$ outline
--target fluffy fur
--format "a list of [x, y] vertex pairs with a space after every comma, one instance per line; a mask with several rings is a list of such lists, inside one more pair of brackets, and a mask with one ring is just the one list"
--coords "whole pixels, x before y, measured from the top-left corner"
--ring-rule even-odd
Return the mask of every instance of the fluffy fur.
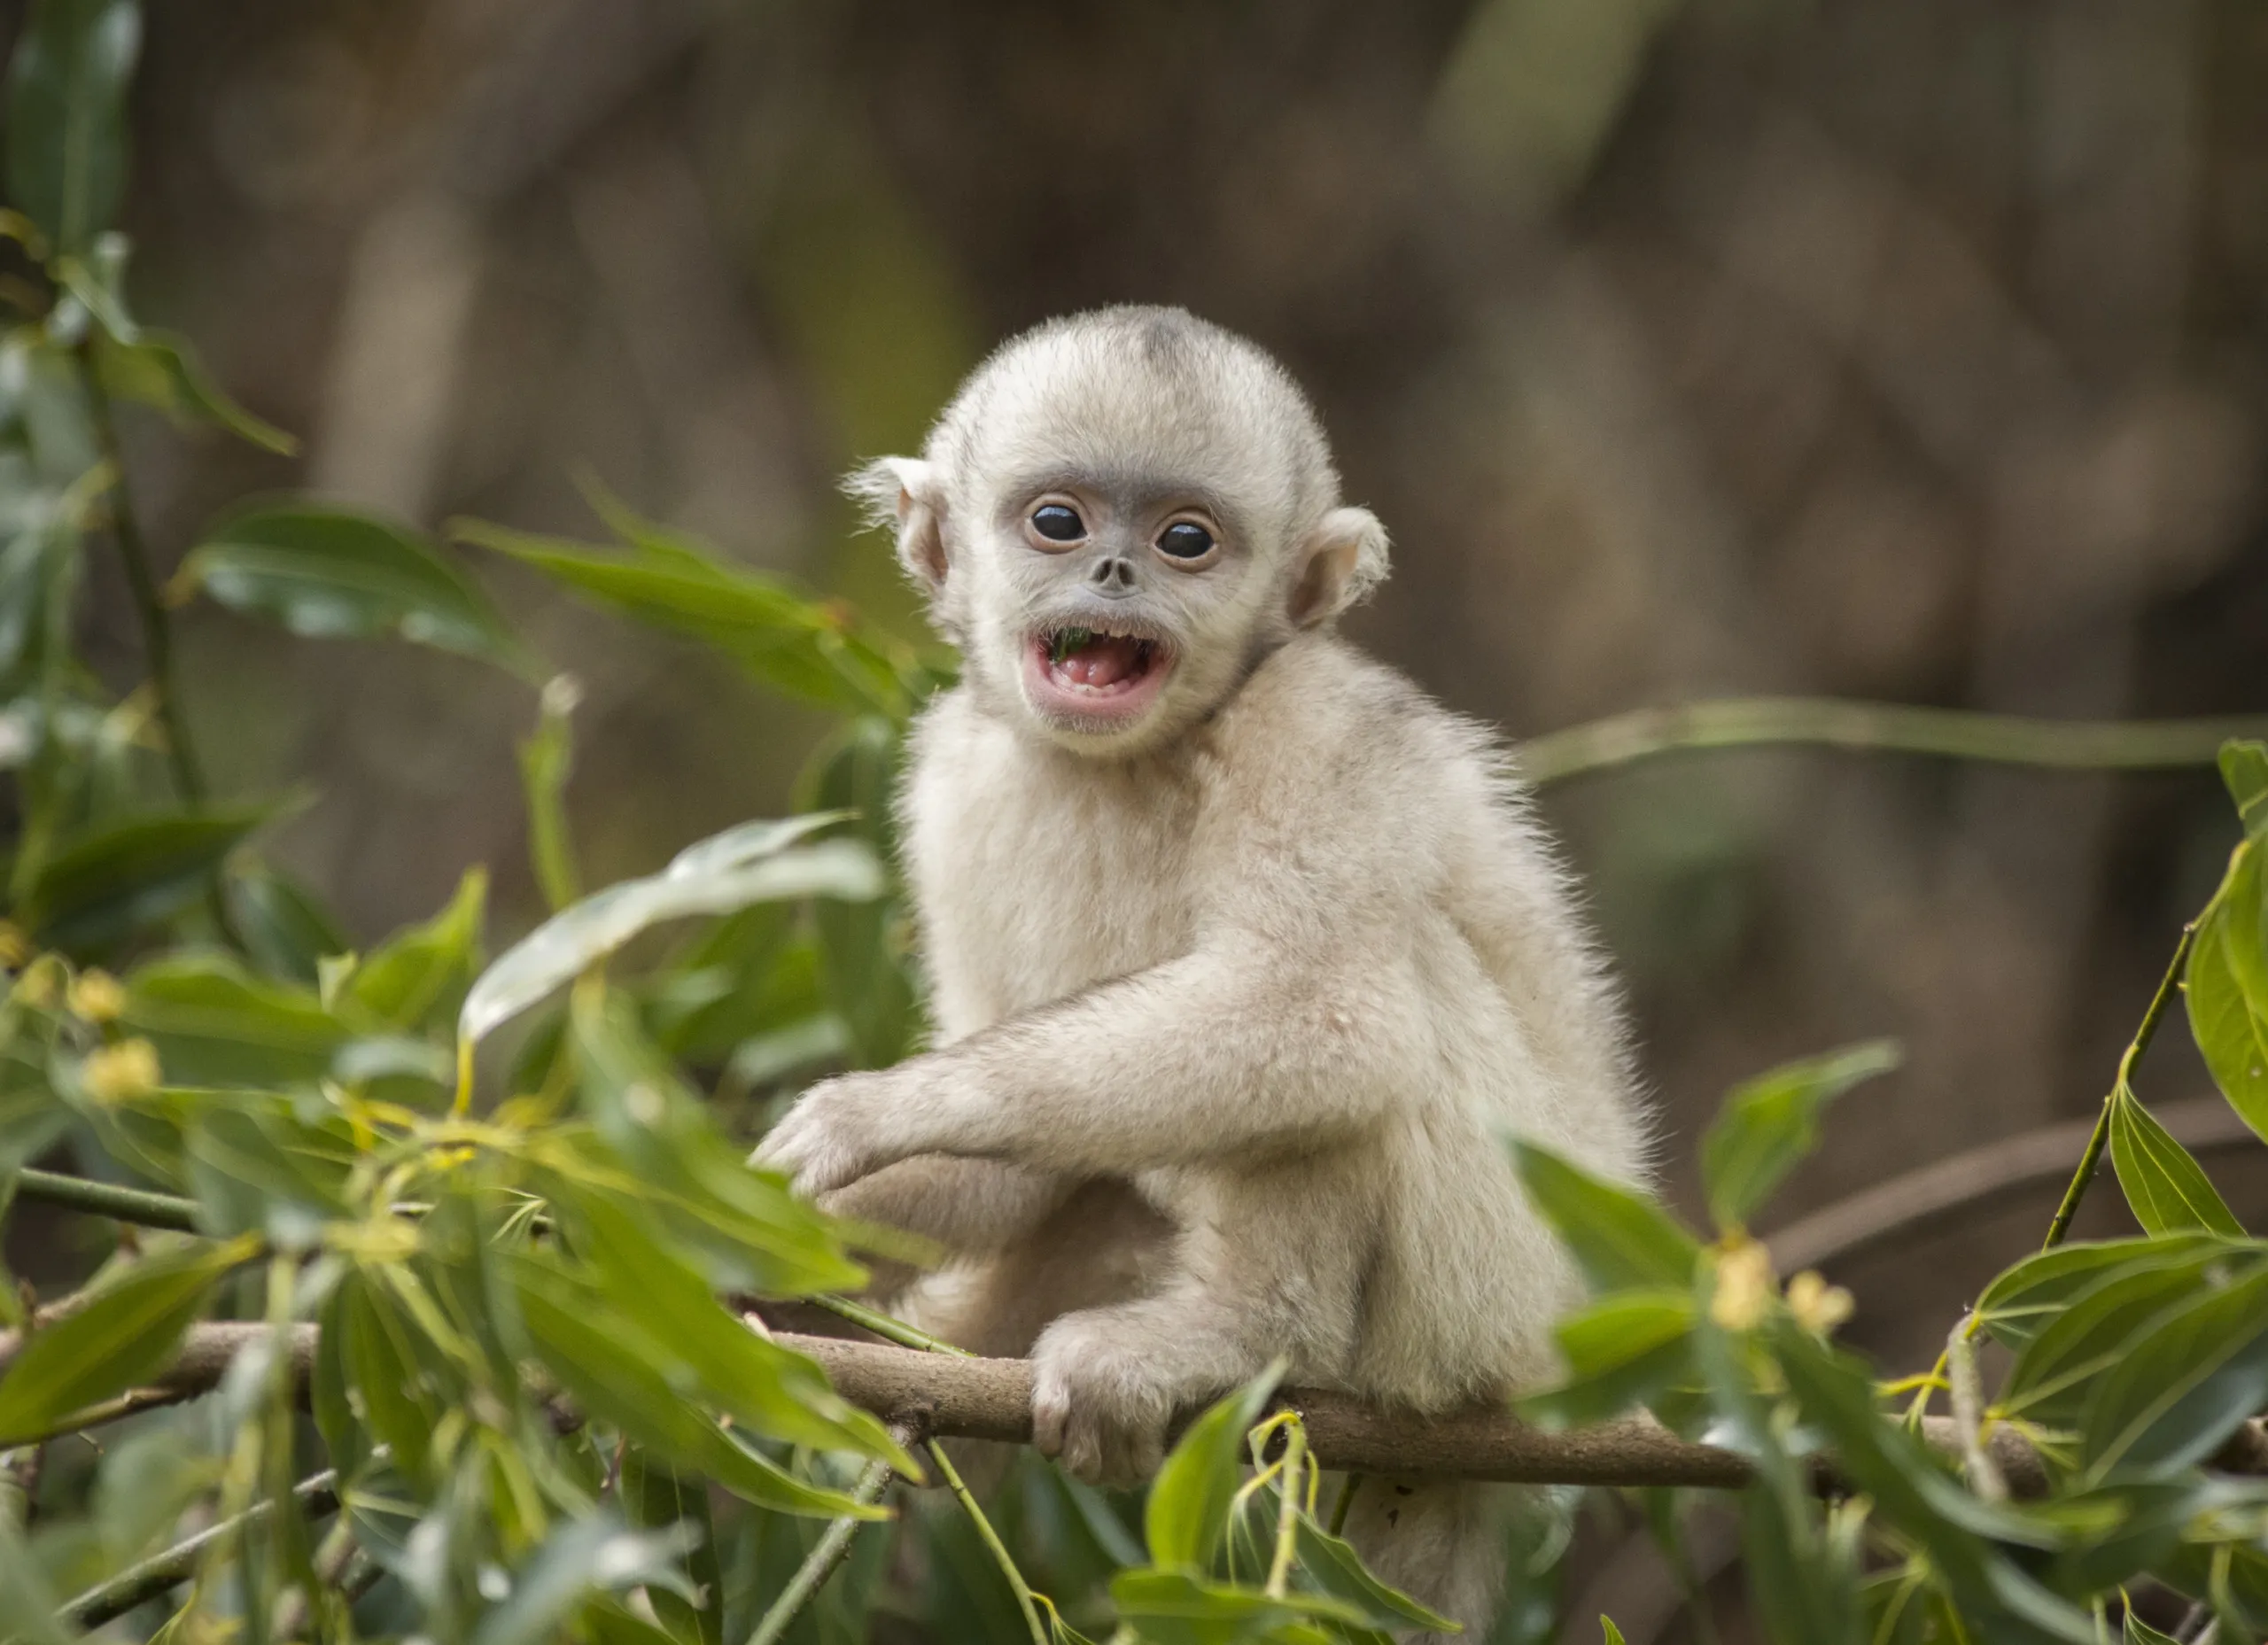
[[[1332, 620], [1385, 571], [1386, 536], [1366, 511], [1345, 508], [1317, 419], [1279, 367], [1252, 345], [1175, 310], [1117, 309], [1053, 323], [1006, 346], [971, 377], [918, 458], [874, 464], [853, 483], [897, 524], [901, 555], [965, 655], [965, 679], [922, 716], [902, 803], [902, 834], [932, 988], [936, 1048], [895, 1068], [831, 1080], [805, 1095], [762, 1152], [834, 1207], [924, 1232], [960, 1254], [909, 1300], [927, 1325], [976, 1351], [1034, 1357], [1038, 1445], [1086, 1477], [1136, 1478], [1158, 1465], [1168, 1416], [1289, 1355], [1291, 1379], [1421, 1412], [1494, 1397], [1551, 1372], [1549, 1325], [1580, 1292], [1568, 1261], [1518, 1190], [1501, 1139], [1527, 1136], [1611, 1177], [1635, 1177], [1643, 1149], [1618, 1001], [1496, 742], [1335, 637]], [[1496, 1489], [1370, 1484], [1349, 1523], [1373, 1568], [1480, 1633], [1502, 1583]], [[1051, 710], [1028, 681], [1034, 634], [1117, 621], [1167, 647], [1173, 667], [1138, 723], [1099, 726]], [[1192, 506], [1221, 528], [1219, 561], [1191, 572], [1148, 551], [1159, 519]], [[1091, 538], [1071, 552], [1033, 544], [1025, 522], [1045, 495], [1076, 498]], [[1101, 602], [1090, 570], [1119, 555], [1137, 585]]]

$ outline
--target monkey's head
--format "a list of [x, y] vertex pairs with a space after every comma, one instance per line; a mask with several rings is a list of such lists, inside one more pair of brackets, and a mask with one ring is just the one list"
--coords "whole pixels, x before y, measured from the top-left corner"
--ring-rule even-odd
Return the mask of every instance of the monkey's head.
[[974, 373], [940, 418], [919, 458], [884, 458], [851, 475], [847, 486], [897, 529], [900, 562], [928, 595], [934, 622], [962, 648], [966, 678], [980, 705], [1079, 751], [1120, 757], [1153, 748], [1208, 715], [1239, 687], [1258, 659], [1302, 629], [1330, 623], [1386, 574], [1386, 536], [1368, 510], [1340, 505], [1338, 478], [1316, 414], [1282, 369], [1256, 345], [1177, 308], [1116, 307], [1050, 322], [1006, 344]]

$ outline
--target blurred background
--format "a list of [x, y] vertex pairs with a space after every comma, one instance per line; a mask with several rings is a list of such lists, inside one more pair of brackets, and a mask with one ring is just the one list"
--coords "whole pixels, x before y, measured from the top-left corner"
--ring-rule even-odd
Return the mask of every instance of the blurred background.
[[[859, 458], [913, 448], [959, 376], [999, 339], [1049, 314], [1118, 300], [1181, 302], [1275, 350], [1318, 400], [1348, 485], [1396, 536], [1394, 578], [1353, 632], [1449, 703], [1520, 737], [1630, 707], [1736, 693], [1817, 693], [2077, 718], [2268, 711], [2268, 11], [2244, 0], [1157, 0], [1140, 5], [810, 0], [203, 0], [151, 7], [128, 208], [137, 312], [195, 337], [222, 383], [306, 444], [294, 461], [136, 421], [128, 466], [161, 560], [245, 491], [303, 485], [439, 528], [455, 515], [595, 536], [578, 480], [918, 631], [882, 540], [857, 535], [834, 480]], [[1782, 1222], [1944, 1155], [2093, 1110], [2186, 919], [2211, 890], [2235, 828], [2211, 773], [2100, 779], [1788, 750], [1687, 757], [1581, 780], [1546, 797], [1636, 1000], [1672, 1198], [1694, 1206], [1693, 1145], [1725, 1085], [1770, 1063], [1880, 1033], [1906, 1042], [1907, 1069], [1847, 1098], [1777, 1209]], [[320, 788], [276, 853], [332, 895], [363, 939], [437, 908], [469, 861], [496, 862], [505, 928], [536, 917], [512, 748], [535, 703], [478, 665], [403, 647], [301, 644], [198, 603], [183, 613], [200, 741], [228, 791]], [[492, 559], [479, 569], [529, 635], [585, 689], [571, 806], [595, 881], [641, 871], [727, 820], [777, 811], [820, 725], [692, 648], [589, 613]], [[1975, 1284], [2038, 1239], [2052, 1187], [1834, 1269], [1861, 1297], [1852, 1334], [1893, 1362], [1925, 1363]], [[2184, 1033], [2166, 1034], [2140, 1083], [2154, 1104], [2210, 1092]], [[109, 589], [92, 647], [131, 679], [138, 654], [122, 588]], [[2209, 1160], [2240, 1214], [2268, 1209], [2258, 1152]], [[2115, 1194], [2095, 1195], [2086, 1232], [2120, 1226]]]

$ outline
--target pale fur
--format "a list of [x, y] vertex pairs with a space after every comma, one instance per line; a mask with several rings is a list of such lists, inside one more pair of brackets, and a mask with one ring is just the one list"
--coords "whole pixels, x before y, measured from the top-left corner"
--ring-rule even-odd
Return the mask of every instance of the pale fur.
[[[1553, 1370], [1548, 1327], [1580, 1294], [1570, 1262], [1519, 1191], [1503, 1144], [1518, 1134], [1622, 1180], [1642, 1173], [1643, 1143], [1619, 1001], [1496, 741], [1335, 637], [1332, 618], [1385, 571], [1385, 536], [1366, 511], [1344, 508], [1318, 425], [1298, 390], [1259, 349], [1177, 311], [1130, 309], [1060, 321], [1009, 345], [971, 378], [919, 458], [875, 464], [858, 488], [897, 519], [902, 553], [965, 656], [965, 680], [932, 703], [916, 727], [900, 825], [936, 1017], [935, 1049], [893, 1069], [832, 1080], [804, 1096], [762, 1151], [834, 1207], [928, 1233], [961, 1254], [905, 1300], [928, 1325], [977, 1351], [1034, 1357], [1037, 1443], [1088, 1477], [1130, 1478], [1157, 1466], [1169, 1416], [1289, 1357], [1289, 1379], [1423, 1413], [1503, 1395]], [[1032, 486], [1091, 476], [1099, 496], [1202, 495], [1232, 524], [1231, 557], [1198, 575], [1159, 568], [1132, 609], [1175, 645], [1178, 663], [1144, 725], [1102, 737], [1039, 716], [1017, 682], [1030, 632], [1091, 613], [1074, 556], [1036, 553], [1020, 533]], [[1351, 1530], [1374, 1569], [1480, 1633], [1502, 1584], [1498, 1488], [1371, 1483], [1357, 1496]]]

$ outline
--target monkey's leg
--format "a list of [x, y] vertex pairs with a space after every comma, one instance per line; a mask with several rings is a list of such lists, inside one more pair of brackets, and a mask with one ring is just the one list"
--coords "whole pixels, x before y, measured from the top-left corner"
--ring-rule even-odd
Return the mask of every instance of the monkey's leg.
[[1042, 1333], [1035, 1347], [1034, 1442], [1082, 1478], [1123, 1481], [1146, 1477], [1158, 1467], [1173, 1411], [1216, 1397], [1256, 1374], [1278, 1354], [1289, 1357], [1294, 1378], [1328, 1384], [1344, 1376], [1355, 1335], [1361, 1276], [1369, 1248], [1372, 1195], [1353, 1160], [1327, 1156], [1200, 1180], [1175, 1214], [1185, 1225], [1174, 1253], [1177, 1270], [1156, 1294], [1065, 1315]]
[[[1078, 1186], [1077, 1178], [1029, 1169], [1000, 1160], [928, 1153], [901, 1160], [821, 1197], [821, 1207], [838, 1216], [889, 1226], [931, 1241], [953, 1256], [983, 1256], [998, 1253], [1030, 1237], [1061, 1207]], [[874, 1276], [868, 1293], [887, 1299], [902, 1292], [921, 1274], [911, 1265], [885, 1259], [868, 1262]]]

